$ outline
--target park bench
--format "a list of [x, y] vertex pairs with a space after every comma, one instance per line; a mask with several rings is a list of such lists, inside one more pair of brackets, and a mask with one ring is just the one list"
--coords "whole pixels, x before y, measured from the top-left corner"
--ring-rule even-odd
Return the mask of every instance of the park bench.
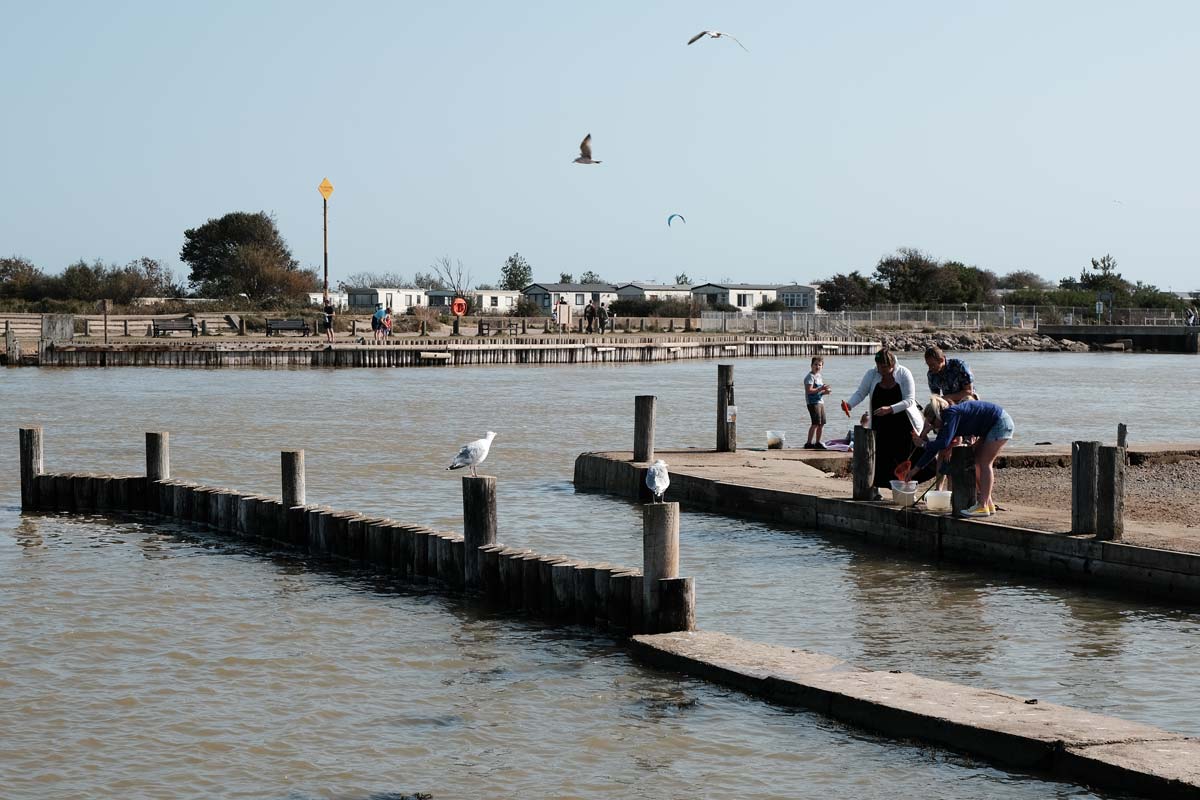
[[311, 335], [312, 330], [308, 322], [302, 319], [266, 319], [266, 335], [269, 336], [286, 331], [301, 331], [305, 337]]
[[199, 335], [199, 329], [193, 318], [185, 318], [181, 319], [152, 320], [152, 336], [157, 337], [175, 331], [189, 331], [194, 338]]
[[498, 321], [481, 320], [479, 323], [479, 336], [487, 336], [491, 335], [494, 328], [496, 335], [507, 331], [511, 335], [517, 335], [519, 331], [519, 325], [514, 321]]

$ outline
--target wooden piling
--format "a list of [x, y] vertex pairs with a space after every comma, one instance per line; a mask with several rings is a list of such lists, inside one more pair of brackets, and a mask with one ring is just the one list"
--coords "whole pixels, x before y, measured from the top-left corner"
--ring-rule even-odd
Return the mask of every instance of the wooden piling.
[[974, 453], [973, 448], [964, 446], [952, 448], [950, 464], [951, 486], [952, 491], [951, 500], [951, 511], [953, 516], [958, 516], [959, 512], [978, 503]]
[[567, 621], [574, 619], [576, 601], [575, 592], [575, 579], [576, 563], [567, 559], [553, 564], [550, 571], [554, 597], [554, 604], [550, 611], [550, 615], [555, 619]]
[[520, 559], [520, 568], [522, 580], [522, 598], [521, 607], [528, 612], [535, 613], [541, 610], [541, 588], [540, 563], [541, 555], [534, 552], [529, 552]]
[[645, 617], [644, 630], [657, 631], [657, 616], [659, 608], [659, 580], [678, 577], [679, 542], [679, 504], [674, 502], [647, 504], [643, 506], [643, 573], [646, 579], [643, 583], [643, 600], [642, 605]]
[[1092, 534], [1097, 532], [1097, 483], [1100, 441], [1076, 441], [1072, 443], [1071, 460], [1071, 531], [1075, 534]]
[[282, 504], [285, 509], [306, 504], [304, 450], [281, 451], [282, 489]]
[[693, 577], [676, 577], [658, 581], [659, 607], [655, 632], [664, 633], [695, 630], [695, 594]]
[[654, 443], [656, 408], [656, 396], [635, 396], [635, 414], [633, 458], [634, 462], [649, 462], [654, 460]]
[[626, 630], [630, 628], [630, 608], [631, 584], [636, 571], [631, 569], [618, 567], [610, 571], [608, 600], [606, 606], [606, 614], [609, 627], [618, 630]]
[[875, 468], [875, 441], [873, 429], [856, 424], [853, 435], [852, 472], [852, 499], [861, 501], [870, 500], [875, 496], [874, 478]]
[[718, 364], [717, 394], [717, 427], [716, 452], [736, 452], [736, 420], [734, 414], [730, 414], [730, 407], [736, 409], [734, 392], [733, 369], [733, 364]]
[[464, 577], [466, 589], [478, 591], [482, 584], [480, 561], [478, 547], [497, 543], [496, 480], [493, 476], [464, 476], [462, 480], [464, 553]]
[[19, 450], [21, 493], [21, 508], [27, 510], [32, 510], [38, 507], [39, 501], [37, 477], [44, 473], [44, 464], [42, 427], [19, 428]]
[[587, 625], [593, 625], [595, 621], [597, 600], [595, 583], [596, 567], [590, 564], [583, 563], [576, 565], [574, 573], [574, 592], [575, 602], [574, 617], [576, 622]]
[[490, 600], [497, 600], [500, 595], [499, 560], [499, 553], [504, 549], [504, 545], [496, 543], [481, 547], [479, 553], [480, 581], [480, 589]]
[[1127, 425], [1124, 423], [1118, 423], [1117, 440], [1117, 447], [1126, 448], [1127, 446]]
[[1096, 538], [1105, 541], [1120, 541], [1123, 536], [1124, 487], [1126, 452], [1124, 447], [1109, 447], [1103, 446], [1099, 448], [1097, 483], [1096, 526]]

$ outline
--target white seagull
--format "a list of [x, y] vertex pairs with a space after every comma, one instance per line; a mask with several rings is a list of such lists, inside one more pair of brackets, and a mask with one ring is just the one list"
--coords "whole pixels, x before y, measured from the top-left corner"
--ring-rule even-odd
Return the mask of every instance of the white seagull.
[[663, 495], [669, 486], [670, 480], [667, 465], [663, 460], [659, 459], [651, 465], [647, 471], [645, 481], [647, 486], [653, 494], [655, 498], [655, 502], [661, 502]]
[[714, 30], [704, 30], [692, 37], [686, 44], [690, 45], [704, 37], [707, 36], [713, 39], [728, 38], [737, 43], [744, 51], [749, 52], [740, 41], [730, 34]]
[[496, 435], [496, 432], [488, 431], [485, 438], [473, 441], [463, 446], [446, 469], [451, 470], [460, 469], [464, 467], [470, 467], [472, 476], [477, 477], [476, 466], [482, 463], [488, 455], [492, 441]]
[[603, 162], [592, 159], [592, 154], [590, 141], [592, 136], [590, 133], [585, 136], [580, 145], [580, 156], [575, 159], [572, 163], [587, 164], [599, 164]]

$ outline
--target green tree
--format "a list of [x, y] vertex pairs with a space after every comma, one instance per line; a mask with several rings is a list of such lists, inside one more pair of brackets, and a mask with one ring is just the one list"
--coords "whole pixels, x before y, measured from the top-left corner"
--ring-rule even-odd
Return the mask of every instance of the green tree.
[[1013, 290], [1024, 289], [1034, 289], [1043, 290], [1051, 288], [1051, 283], [1034, 272], [1027, 270], [1018, 270], [1006, 274], [997, 279], [997, 288]]
[[827, 280], [819, 282], [820, 292], [818, 304], [820, 308], [830, 312], [867, 308], [882, 298], [884, 290], [879, 284], [857, 271], [846, 274], [836, 274]]
[[1134, 287], [1116, 270], [1117, 262], [1110, 254], [1106, 254], [1099, 259], [1091, 258], [1091, 273], [1086, 267], [1080, 272], [1079, 287], [1085, 290], [1095, 292], [1107, 291], [1115, 293], [1131, 293]]
[[598, 274], [591, 270], [587, 270], [580, 277], [580, 284], [600, 284], [605, 283], [604, 279]]
[[912, 248], [899, 248], [894, 255], [882, 257], [875, 268], [875, 279], [887, 289], [887, 298], [891, 303], [917, 303], [930, 301], [929, 293], [940, 267], [937, 261], [919, 250]]
[[[280, 273], [299, 272], [298, 265], [271, 216], [264, 212], [233, 212], [216, 219], [210, 219], [202, 226], [184, 231], [185, 241], [180, 253], [181, 260], [190, 266], [189, 283], [204, 295], [223, 297], [245, 292], [251, 299], [262, 299], [253, 292], [260, 286], [279, 286], [290, 281], [282, 274], [271, 280], [264, 280], [262, 270], [269, 269]], [[241, 275], [240, 269], [251, 264], [256, 271], [255, 275]], [[303, 279], [295, 283], [308, 283]]]
[[502, 289], [511, 290], [522, 290], [532, 282], [532, 268], [519, 253], [515, 253], [507, 258], [501, 269], [501, 280], [500, 285]]
[[0, 258], [0, 297], [12, 298], [37, 299], [34, 295], [41, 294], [46, 280], [46, 276], [43, 271], [27, 259], [17, 256]]
[[687, 286], [692, 285], [692, 281], [685, 271], [676, 275], [674, 279], [676, 285]]
[[414, 272], [413, 282], [415, 287], [436, 290], [444, 290], [450, 288], [438, 275], [433, 272]]
[[569, 273], [562, 272], [560, 273], [559, 282], [565, 284], [571, 284], [575, 283], [573, 274]]

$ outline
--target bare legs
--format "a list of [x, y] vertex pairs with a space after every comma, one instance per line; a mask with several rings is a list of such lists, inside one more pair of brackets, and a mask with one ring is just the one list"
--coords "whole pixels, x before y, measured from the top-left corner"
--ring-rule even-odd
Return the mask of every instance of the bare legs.
[[982, 508], [993, 504], [991, 495], [994, 484], [994, 473], [993, 462], [1008, 440], [981, 440], [975, 446], [975, 455], [976, 477], [979, 504]]

